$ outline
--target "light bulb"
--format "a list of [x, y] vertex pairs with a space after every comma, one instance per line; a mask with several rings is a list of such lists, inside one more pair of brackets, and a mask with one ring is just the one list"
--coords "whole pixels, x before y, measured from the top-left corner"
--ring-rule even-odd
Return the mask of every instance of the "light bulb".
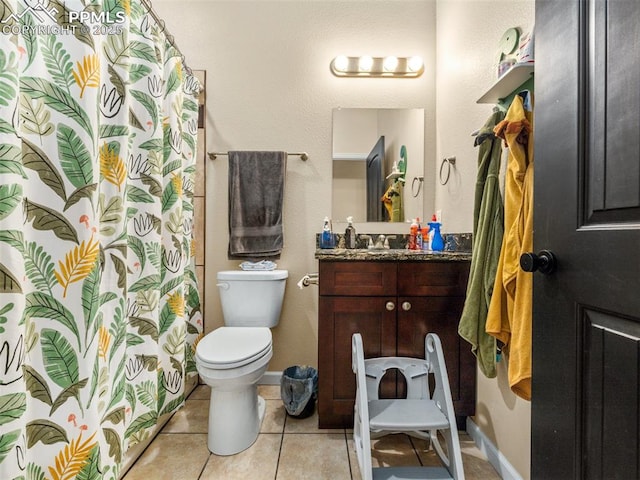
[[339, 71], [344, 72], [347, 70], [349, 64], [349, 60], [347, 56], [343, 55], [340, 55], [334, 58], [334, 65], [335, 69]]
[[398, 65], [398, 58], [394, 56], [389, 56], [384, 58], [383, 65], [385, 71], [388, 72], [394, 72], [396, 69]]
[[373, 65], [373, 58], [370, 56], [363, 56], [359, 58], [359, 70], [362, 72], [369, 72], [371, 69]]
[[413, 56], [408, 59], [408, 63], [407, 65], [409, 70], [413, 72], [416, 72], [420, 70], [423, 66], [423, 61], [421, 57], [417, 56]]

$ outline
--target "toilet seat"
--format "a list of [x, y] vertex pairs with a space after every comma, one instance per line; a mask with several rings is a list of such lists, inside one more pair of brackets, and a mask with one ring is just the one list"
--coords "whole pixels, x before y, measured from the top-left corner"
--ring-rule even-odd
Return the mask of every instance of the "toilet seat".
[[229, 369], [238, 368], [251, 363], [268, 354], [272, 348], [272, 337], [270, 329], [266, 327], [221, 327], [204, 336], [198, 344], [196, 350], [196, 358], [202, 366], [213, 369]]

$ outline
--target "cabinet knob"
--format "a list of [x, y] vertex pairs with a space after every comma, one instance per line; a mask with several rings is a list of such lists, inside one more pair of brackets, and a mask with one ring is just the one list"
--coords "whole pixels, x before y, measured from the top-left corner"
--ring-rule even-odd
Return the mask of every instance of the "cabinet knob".
[[395, 304], [392, 302], [390, 301], [386, 303], [386, 309], [389, 311], [393, 311], [395, 308]]
[[402, 303], [402, 308], [404, 311], [408, 311], [410, 310], [412, 306], [410, 302], [406, 301]]

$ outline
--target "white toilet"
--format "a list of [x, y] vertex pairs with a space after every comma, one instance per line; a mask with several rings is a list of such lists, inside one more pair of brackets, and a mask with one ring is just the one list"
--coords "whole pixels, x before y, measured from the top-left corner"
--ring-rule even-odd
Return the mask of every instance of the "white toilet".
[[203, 381], [211, 387], [211, 394], [208, 433], [208, 449], [216, 455], [231, 455], [241, 452], [253, 444], [258, 435], [265, 410], [265, 401], [257, 395], [257, 383], [266, 371], [272, 355], [272, 338], [270, 328], [278, 324], [283, 300], [288, 270], [258, 271], [238, 271], [218, 271], [217, 278], [225, 326], [217, 329], [206, 335], [198, 344], [196, 350], [196, 367]]

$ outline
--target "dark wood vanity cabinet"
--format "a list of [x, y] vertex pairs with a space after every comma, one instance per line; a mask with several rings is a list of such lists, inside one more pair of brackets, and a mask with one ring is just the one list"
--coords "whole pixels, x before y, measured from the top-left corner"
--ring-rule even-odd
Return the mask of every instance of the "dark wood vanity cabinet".
[[[318, 407], [320, 428], [352, 428], [355, 391], [355, 379], [351, 366], [351, 335], [357, 331], [362, 335], [366, 357], [396, 356], [424, 357], [424, 340], [427, 333], [436, 332], [442, 341], [456, 415], [459, 421], [475, 412], [476, 370], [475, 358], [470, 351], [470, 345], [459, 337], [457, 328], [464, 302], [469, 269], [469, 261], [337, 261], [319, 260], [319, 325], [318, 366], [319, 374]], [[391, 375], [382, 382], [381, 395], [387, 397], [403, 397], [405, 389], [403, 380]]]

